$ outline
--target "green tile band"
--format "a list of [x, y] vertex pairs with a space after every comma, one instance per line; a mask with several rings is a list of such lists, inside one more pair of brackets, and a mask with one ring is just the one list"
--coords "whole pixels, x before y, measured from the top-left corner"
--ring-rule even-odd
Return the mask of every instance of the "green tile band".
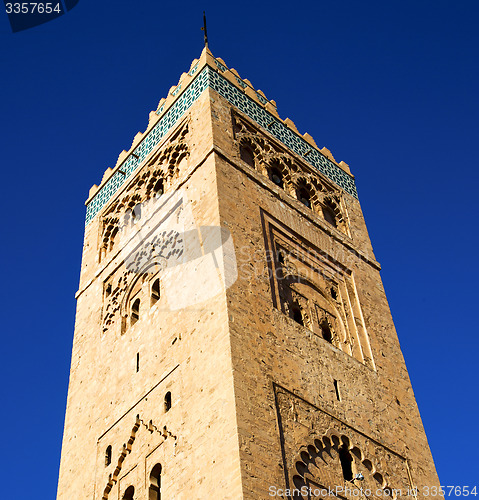
[[200, 96], [206, 88], [211, 87], [236, 107], [269, 132], [292, 151], [301, 156], [308, 163], [315, 167], [322, 173], [351, 195], [358, 199], [356, 187], [353, 178], [280, 121], [256, 103], [209, 66], [205, 66], [174, 103], [166, 113], [130, 154], [120, 167], [110, 178], [103, 187], [99, 189], [87, 206], [85, 224], [87, 225], [142, 163], [160, 141]]

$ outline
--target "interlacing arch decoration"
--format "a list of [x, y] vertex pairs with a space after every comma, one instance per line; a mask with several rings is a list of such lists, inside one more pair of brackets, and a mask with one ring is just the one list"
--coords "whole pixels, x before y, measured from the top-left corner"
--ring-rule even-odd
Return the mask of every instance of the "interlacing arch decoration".
[[[290, 263], [287, 254], [281, 268], [280, 294], [281, 304], [285, 314], [338, 348], [350, 354], [353, 342], [348, 333], [345, 324], [345, 319], [341, 313], [341, 306], [339, 302], [328, 295], [327, 291], [321, 289], [306, 276], [301, 273]], [[307, 290], [314, 291], [321, 299], [323, 306], [318, 305], [315, 300], [298, 292], [295, 288], [302, 285], [302, 291]], [[301, 322], [297, 314], [299, 309], [301, 313]]]
[[138, 415], [136, 421], [133, 427], [129, 438], [127, 442], [123, 444], [122, 448], [119, 455], [115, 469], [109, 476], [108, 481], [103, 493], [102, 500], [108, 500], [110, 491], [117, 482], [122, 469], [123, 462], [124, 462], [128, 454], [131, 452], [132, 446], [136, 438], [137, 433], [141, 423]]
[[317, 215], [325, 220], [331, 225], [346, 233], [348, 232], [344, 208], [341, 203], [341, 191], [325, 180], [321, 180], [317, 174], [311, 173], [309, 168], [294, 160], [292, 156], [263, 135], [254, 127], [234, 114], [234, 130], [239, 149], [240, 158], [252, 168], [271, 180], [274, 184], [282, 189], [289, 195], [297, 199]]
[[308, 208], [310, 208], [314, 212], [318, 212], [319, 196], [319, 192], [315, 189], [313, 185], [310, 181], [310, 176], [298, 175], [293, 177], [293, 181], [295, 186], [295, 190], [294, 194], [297, 199]]
[[[322, 488], [334, 488], [342, 484], [327, 484], [332, 481], [338, 483], [340, 478], [351, 491], [355, 488], [370, 489], [373, 497], [380, 496], [375, 493], [381, 489], [381, 497], [396, 498], [396, 492], [387, 482], [387, 475], [381, 472], [382, 467], [376, 465], [373, 460], [366, 456], [353, 442], [349, 437], [331, 429], [320, 438], [315, 439], [308, 446], [302, 446], [297, 455], [293, 472], [293, 483], [296, 490], [293, 498], [300, 500], [309, 498], [301, 495], [301, 488], [308, 487], [310, 481]], [[358, 494], [355, 498], [364, 497]]]
[[335, 194], [327, 193], [322, 198], [321, 205], [323, 213], [323, 217], [331, 224], [345, 231], [345, 222], [341, 208], [341, 200], [339, 195]]
[[132, 299], [141, 291], [144, 282], [149, 281], [151, 287], [156, 286], [149, 293], [148, 301], [151, 307], [160, 299], [160, 284], [155, 282], [159, 280], [158, 273], [165, 268], [167, 258], [174, 259], [180, 259], [183, 254], [184, 248], [182, 235], [174, 230], [160, 231], [145, 245], [138, 249], [131, 257], [126, 266], [121, 268], [115, 275], [111, 275], [104, 283], [102, 318], [102, 333], [105, 334], [120, 318], [120, 333], [124, 334], [128, 328], [132, 313]]
[[[126, 204], [119, 208], [125, 209], [125, 217], [123, 221], [122, 221], [124, 226], [128, 226], [132, 224], [137, 219], [141, 218], [141, 213], [140, 206], [143, 198], [139, 192], [134, 193], [129, 200], [124, 203]], [[120, 226], [120, 230], [124, 229]]]
[[126, 458], [131, 452], [134, 444], [137, 438], [138, 431], [142, 428], [146, 429], [151, 433], [155, 432], [160, 434], [165, 441], [169, 437], [173, 438], [176, 444], [177, 440], [177, 436], [172, 434], [165, 425], [162, 429], [154, 424], [151, 419], [149, 422], [142, 420], [137, 414], [135, 423], [132, 428], [128, 441], [122, 445], [116, 464], [114, 471], [108, 475], [108, 480], [102, 496], [100, 500], [109, 500], [110, 492], [118, 481]]
[[125, 288], [118, 308], [121, 321], [121, 334], [125, 333], [128, 327], [128, 319], [131, 318], [132, 312], [132, 306], [134, 302], [132, 298], [136, 296], [146, 281], [150, 281], [157, 276], [158, 271], [164, 268], [165, 263], [160, 259], [156, 257], [152, 257], [143, 267], [134, 267], [134, 269], [138, 269], [138, 272], [128, 271], [128, 274], [132, 275], [132, 278]]
[[[257, 133], [255, 128], [247, 124], [243, 121], [235, 118], [235, 123], [234, 127], [236, 140], [238, 141], [240, 154], [241, 159], [246, 162], [249, 166], [258, 170], [265, 175], [264, 165], [268, 163], [272, 156], [282, 153], [280, 149], [274, 146], [271, 142], [267, 140], [265, 136]], [[254, 160], [253, 164], [248, 160], [248, 149], [253, 155]]]
[[111, 216], [109, 217], [105, 217], [103, 223], [103, 230], [101, 247], [100, 262], [103, 258], [107, 252], [111, 252], [114, 248], [116, 244], [118, 237], [119, 227], [118, 229], [119, 222], [119, 218], [115, 216]]
[[180, 128], [158, 152], [151, 157], [144, 169], [140, 171], [130, 183], [127, 190], [110, 204], [104, 215], [101, 227], [99, 260], [101, 261], [107, 254], [115, 250], [119, 232], [126, 226], [131, 226], [135, 221], [135, 217], [142, 214], [135, 214], [135, 208], [155, 196], [159, 196], [174, 185], [188, 159], [190, 153], [186, 138], [188, 131], [188, 121]]
[[[289, 296], [284, 302], [286, 311], [285, 311], [288, 316], [304, 326], [312, 330], [312, 319], [310, 315], [310, 310], [308, 306], [308, 301], [305, 297], [290, 288], [287, 292], [285, 289], [285, 294]], [[300, 313], [300, 317], [301, 321], [298, 321], [298, 313]]]
[[297, 167], [291, 159], [281, 154], [275, 153], [267, 160], [269, 161], [263, 163], [263, 174], [271, 180], [275, 184], [291, 196], [295, 196], [293, 176], [297, 173]]
[[180, 170], [180, 165], [182, 161], [187, 159], [189, 155], [189, 151], [186, 143], [176, 142], [168, 145], [157, 155], [152, 159], [151, 164], [158, 166], [166, 166], [165, 177], [168, 184], [170, 184], [174, 179], [178, 177]]
[[102, 316], [102, 333], [106, 333], [115, 321], [115, 318], [119, 313], [121, 309], [121, 302], [128, 285], [130, 272], [126, 270], [118, 278], [107, 280], [104, 286], [104, 304]]

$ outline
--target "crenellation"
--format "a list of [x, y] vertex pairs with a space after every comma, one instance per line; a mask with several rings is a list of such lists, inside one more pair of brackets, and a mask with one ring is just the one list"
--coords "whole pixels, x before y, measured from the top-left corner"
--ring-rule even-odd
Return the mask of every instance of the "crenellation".
[[91, 198], [95, 195], [98, 190], [98, 185], [94, 184], [90, 189], [89, 192], [89, 196], [87, 197]]
[[259, 89], [257, 90], [258, 94], [260, 94], [264, 99], [268, 100], [266, 96], [262, 90]]
[[337, 163], [333, 156], [331, 152], [328, 148], [324, 147], [320, 150], [326, 157], [327, 157], [332, 161], [336, 163]]
[[[99, 189], [87, 201], [87, 224], [98, 210], [102, 192], [107, 196], [112, 195], [115, 189], [108, 188], [109, 183], [117, 189], [131, 172], [138, 168], [151, 150], [151, 139], [155, 137], [163, 119], [168, 119], [168, 113], [173, 113], [175, 105], [180, 110], [183, 94], [191, 93], [190, 83], [195, 79], [199, 69], [205, 69], [221, 66], [224, 70], [219, 70], [226, 78], [229, 83], [246, 95], [262, 109], [268, 110], [272, 117], [267, 119], [266, 128], [272, 127], [276, 128], [281, 124], [303, 139], [308, 143], [309, 139], [300, 136], [293, 122], [288, 119], [282, 121], [277, 114], [275, 101], [268, 101], [264, 94], [250, 86], [250, 82], [246, 83], [234, 74], [213, 57], [210, 51], [205, 49], [199, 61], [193, 67], [188, 74], [183, 74], [178, 85], [171, 88], [167, 98], [161, 100], [156, 112], [157, 120], [151, 112], [148, 126], [145, 132], [137, 134], [130, 149], [126, 154], [121, 153], [113, 172], [103, 179]], [[325, 168], [328, 172], [333, 165], [350, 176], [348, 170], [339, 165], [333, 158], [331, 165], [324, 164], [316, 146], [314, 150], [310, 149], [297, 151], [318, 168]], [[351, 175], [349, 180], [343, 178], [344, 182], [351, 184], [349, 189], [352, 195], [356, 196], [354, 185]], [[214, 79], [209, 81], [213, 74], [208, 72], [204, 89], [211, 85], [215, 86]], [[334, 182], [340, 182], [338, 174], [332, 176]], [[285, 137], [284, 141], [288, 142], [295, 139]], [[332, 155], [326, 155], [322, 158], [332, 159]], [[126, 166], [121, 166], [124, 161]], [[97, 197], [97, 202], [92, 198]], [[277, 123], [273, 117], [277, 117]], [[302, 148], [297, 144], [296, 148]], [[202, 76], [205, 71], [201, 71]]]
[[312, 146], [317, 149], [319, 149], [313, 138], [310, 134], [306, 133], [304, 133], [303, 136], [304, 139]]
[[349, 165], [343, 161], [340, 161], [338, 164], [344, 171], [351, 175], [352, 175], [350, 171]]
[[288, 118], [287, 118], [283, 120], [283, 123], [289, 128], [299, 135], [298, 129], [296, 127], [293, 121]]

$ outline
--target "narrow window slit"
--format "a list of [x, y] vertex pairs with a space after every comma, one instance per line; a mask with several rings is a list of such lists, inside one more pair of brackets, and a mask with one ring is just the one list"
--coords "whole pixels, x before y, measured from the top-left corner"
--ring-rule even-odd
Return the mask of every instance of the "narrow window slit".
[[336, 218], [335, 211], [332, 205], [328, 203], [326, 206], [324, 206], [322, 210], [324, 219], [330, 224], [334, 227], [337, 227], [337, 222]]
[[141, 204], [137, 204], [133, 209], [132, 214], [133, 223], [134, 223], [138, 222], [141, 218]]
[[327, 321], [325, 319], [321, 324], [320, 326], [323, 339], [330, 343], [332, 343], [332, 334], [331, 329]]
[[169, 390], [165, 395], [164, 400], [164, 404], [165, 412], [167, 412], [171, 409], [172, 405], [172, 400], [171, 393]]
[[154, 193], [156, 198], [158, 198], [162, 196], [164, 192], [164, 184], [162, 179], [159, 179], [156, 183], [154, 187]]
[[338, 401], [341, 401], [341, 398], [339, 390], [339, 385], [337, 380], [334, 380], [334, 385], [336, 396]]
[[112, 454], [112, 448], [110, 444], [106, 449], [105, 454], [105, 466], [109, 466], [111, 464]]
[[274, 183], [280, 188], [284, 188], [283, 179], [282, 173], [281, 173], [279, 169], [275, 168], [272, 168], [269, 173], [270, 175], [270, 180]]
[[297, 197], [300, 202], [308, 208], [311, 209], [312, 207], [311, 200], [311, 196], [307, 188], [302, 187], [304, 188], [299, 189], [297, 193]]

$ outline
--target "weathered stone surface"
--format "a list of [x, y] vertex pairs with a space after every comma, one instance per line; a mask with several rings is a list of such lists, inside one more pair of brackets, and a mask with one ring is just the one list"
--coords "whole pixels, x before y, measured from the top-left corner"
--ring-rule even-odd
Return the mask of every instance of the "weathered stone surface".
[[[406, 497], [408, 489], [439, 484], [385, 295], [359, 202], [288, 150], [212, 90], [206, 90], [131, 179], [86, 227], [58, 492], [58, 500], [119, 499], [133, 485], [136, 499], [155, 498], [155, 479], [150, 476], [156, 464], [161, 464], [161, 498], [264, 499], [285, 488], [371, 488], [373, 497], [396, 488], [394, 495]], [[208, 292], [218, 275], [197, 276], [202, 260], [214, 246], [203, 229], [191, 241], [191, 248], [200, 240], [198, 263], [176, 268], [180, 304], [168, 294], [163, 258], [142, 274], [127, 267], [130, 256], [141, 260], [137, 248], [127, 252], [128, 243], [122, 236], [121, 224], [135, 228], [134, 208], [157, 197], [161, 201], [180, 191], [186, 195], [168, 213], [164, 220], [179, 221], [189, 209], [196, 227], [221, 227], [234, 245], [234, 256], [219, 254], [218, 272], [235, 264], [238, 274], [235, 282], [208, 299]], [[160, 298], [154, 296], [154, 280], [160, 279]], [[163, 181], [164, 195], [154, 193], [159, 179]], [[347, 479], [348, 473], [364, 475], [364, 481]], [[166, 393], [171, 393], [171, 409], [164, 405]], [[182, 298], [192, 296], [193, 303], [181, 304]], [[195, 286], [203, 297], [190, 295]], [[355, 498], [348, 491], [337, 496]], [[135, 314], [135, 300], [141, 305]]]

